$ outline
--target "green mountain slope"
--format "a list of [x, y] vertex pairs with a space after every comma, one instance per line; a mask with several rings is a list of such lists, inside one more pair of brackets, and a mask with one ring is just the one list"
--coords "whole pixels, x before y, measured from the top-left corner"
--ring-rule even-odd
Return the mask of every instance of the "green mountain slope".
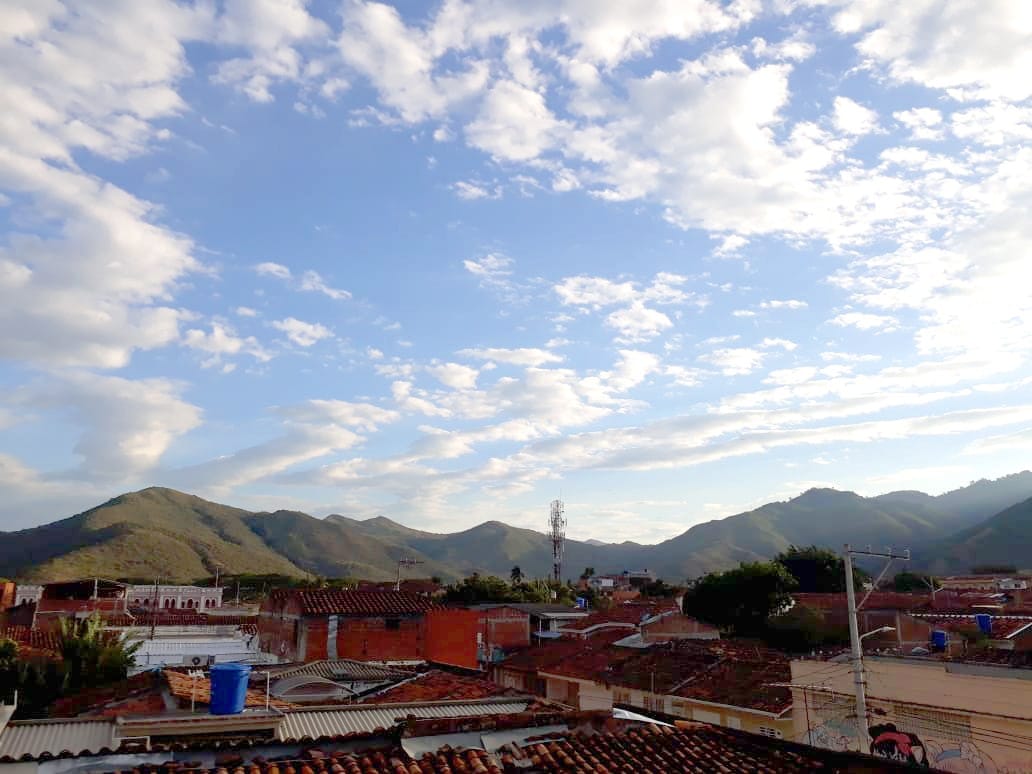
[[268, 546], [244, 521], [248, 512], [164, 488], [151, 488], [120, 496], [76, 516], [42, 527], [5, 534], [0, 537], [0, 574], [28, 579], [63, 579], [103, 575], [109, 577], [162, 577], [184, 581], [212, 574], [217, 564], [226, 572], [271, 572], [302, 576], [304, 571]]
[[[494, 521], [489, 521], [458, 533], [432, 533], [413, 530], [383, 517], [360, 521], [349, 521], [367, 534], [387, 540], [402, 541], [420, 554], [431, 557], [437, 562], [459, 570], [463, 575], [477, 572], [508, 577], [513, 566], [519, 566], [524, 574], [534, 577], [545, 577], [552, 573], [552, 551], [550, 539], [543, 533]], [[594, 566], [600, 572], [623, 570], [634, 551], [615, 545], [598, 545], [567, 539], [563, 564], [565, 577], [577, 577], [587, 566]]]
[[972, 566], [980, 564], [1014, 564], [1019, 570], [1032, 571], [1032, 497], [1007, 508], [989, 519], [932, 545], [924, 553], [924, 561], [932, 571], [940, 574], [950, 572], [961, 573], [969, 571]]
[[[183, 581], [210, 575], [218, 564], [224, 573], [281, 573], [289, 575], [357, 576], [372, 579], [394, 578], [397, 559], [409, 557], [423, 562], [417, 573], [450, 579], [477, 571], [506, 577], [515, 564], [527, 575], [543, 578], [552, 572], [551, 542], [544, 533], [490, 521], [457, 533], [441, 534], [412, 529], [384, 517], [357, 520], [335, 515], [321, 520], [300, 512], [252, 513], [167, 489], [152, 488], [120, 496], [82, 514], [37, 528], [0, 535], [0, 575], [37, 580], [98, 576], [164, 577]], [[1032, 496], [1032, 473], [1025, 472], [994, 481], [981, 481], [937, 497], [907, 490], [870, 498], [831, 489], [814, 489], [785, 502], [770, 503], [752, 511], [693, 526], [679, 536], [655, 545], [566, 541], [563, 576], [573, 578], [590, 565], [600, 573], [649, 568], [667, 580], [678, 581], [746, 561], [766, 559], [791, 545], [815, 544], [837, 550], [845, 543], [915, 549], [916, 565], [966, 569], [972, 562], [1006, 562], [1028, 567], [1028, 543], [1022, 541], [1028, 513], [1003, 508]]]
[[418, 571], [421, 576], [436, 575], [449, 581], [458, 577], [454, 567], [437, 562], [410, 547], [366, 534], [355, 526], [355, 522], [341, 517], [316, 518], [300, 512], [278, 511], [273, 513], [262, 513], [245, 516], [245, 522], [271, 548], [308, 572], [329, 577], [355, 577], [372, 580], [383, 580], [395, 577], [397, 561], [402, 558], [411, 558], [423, 562]]

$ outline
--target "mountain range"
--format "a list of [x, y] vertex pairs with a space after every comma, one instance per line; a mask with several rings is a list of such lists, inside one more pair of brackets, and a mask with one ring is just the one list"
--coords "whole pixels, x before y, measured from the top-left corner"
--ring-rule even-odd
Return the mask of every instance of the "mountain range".
[[[97, 576], [190, 580], [211, 575], [218, 566], [223, 573], [279, 573], [295, 576], [391, 578], [401, 557], [419, 560], [418, 574], [450, 580], [478, 571], [507, 577], [515, 564], [529, 577], [544, 577], [551, 571], [551, 545], [546, 534], [492, 520], [457, 533], [434, 533], [412, 529], [382, 516], [360, 520], [334, 514], [320, 519], [298, 511], [253, 512], [214, 503], [170, 489], [154, 487], [119, 496], [80, 514], [38, 527], [0, 534], [0, 575], [35, 581]], [[938, 496], [903, 490], [869, 498], [836, 489], [811, 489], [790, 500], [770, 503], [751, 511], [695, 525], [674, 538], [653, 545], [567, 540], [564, 563], [570, 577], [591, 566], [601, 573], [646, 568], [673, 582], [748, 561], [767, 559], [791, 545], [818, 545], [837, 550], [844, 544], [914, 548], [915, 566], [942, 572], [966, 571], [972, 564], [1005, 563], [1028, 567], [1032, 561], [1032, 472], [1026, 471], [995, 480], [982, 480]]]

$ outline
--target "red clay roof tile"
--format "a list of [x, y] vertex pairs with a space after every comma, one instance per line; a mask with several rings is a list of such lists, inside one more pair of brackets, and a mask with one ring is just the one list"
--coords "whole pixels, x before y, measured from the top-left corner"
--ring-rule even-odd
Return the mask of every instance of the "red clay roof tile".
[[503, 687], [491, 681], [471, 676], [459, 675], [437, 670], [432, 670], [397, 684], [380, 692], [362, 699], [362, 704], [374, 704], [458, 700], [475, 700], [501, 696], [515, 696], [524, 695], [512, 689]]
[[304, 615], [396, 616], [421, 614], [434, 605], [433, 601], [424, 596], [404, 592], [384, 591], [359, 591], [332, 589], [299, 589], [286, 592], [287, 595], [296, 595], [300, 603]]

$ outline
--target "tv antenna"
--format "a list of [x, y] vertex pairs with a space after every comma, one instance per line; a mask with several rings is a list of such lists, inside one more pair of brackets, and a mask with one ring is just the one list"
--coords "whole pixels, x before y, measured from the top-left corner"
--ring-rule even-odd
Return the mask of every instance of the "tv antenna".
[[405, 566], [415, 566], [413, 565], [423, 564], [423, 561], [412, 558], [400, 558], [397, 563], [397, 577], [394, 591], [400, 591], [402, 567]]
[[550, 505], [549, 529], [549, 535], [552, 543], [554, 580], [558, 583], [561, 579], [561, 568], [564, 551], [565, 537], [567, 522], [564, 512], [564, 503], [560, 498], [552, 501]]

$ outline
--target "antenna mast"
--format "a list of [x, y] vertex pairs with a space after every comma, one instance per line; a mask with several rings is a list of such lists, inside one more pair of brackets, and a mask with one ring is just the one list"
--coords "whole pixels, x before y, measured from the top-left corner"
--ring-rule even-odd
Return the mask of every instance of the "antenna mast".
[[565, 535], [567, 520], [564, 514], [564, 502], [560, 499], [551, 501], [549, 523], [550, 529], [549, 533], [552, 544], [553, 554], [553, 569], [554, 579], [557, 583], [561, 581], [561, 568], [564, 551]]

